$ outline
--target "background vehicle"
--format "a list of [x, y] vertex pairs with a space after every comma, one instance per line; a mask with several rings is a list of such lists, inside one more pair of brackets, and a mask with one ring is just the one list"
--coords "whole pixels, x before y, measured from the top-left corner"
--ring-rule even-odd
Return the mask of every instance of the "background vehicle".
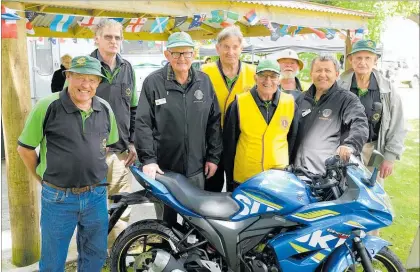
[[[354, 156], [347, 165], [334, 157], [326, 161], [327, 172], [324, 176], [314, 175], [302, 169], [287, 169], [305, 177], [307, 181], [298, 178], [291, 171], [271, 170], [258, 174], [239, 186], [233, 193], [212, 193], [201, 190], [189, 184], [186, 178], [181, 175], [168, 172], [154, 180], [146, 176], [136, 167], [131, 168], [135, 178], [147, 189], [130, 194], [110, 196], [115, 202], [110, 209], [109, 231], [128, 205], [160, 201], [176, 210], [181, 216], [180, 225], [169, 227], [164, 222], [157, 220], [145, 220], [134, 223], [120, 234], [113, 246], [111, 254], [111, 271], [359, 271], [361, 265], [365, 271], [405, 271], [400, 261], [387, 247], [388, 243], [380, 238], [367, 235], [365, 232], [392, 224], [392, 207], [384, 190], [376, 181], [377, 170], [372, 174]], [[377, 166], [384, 160], [381, 154], [373, 156], [372, 165]]]

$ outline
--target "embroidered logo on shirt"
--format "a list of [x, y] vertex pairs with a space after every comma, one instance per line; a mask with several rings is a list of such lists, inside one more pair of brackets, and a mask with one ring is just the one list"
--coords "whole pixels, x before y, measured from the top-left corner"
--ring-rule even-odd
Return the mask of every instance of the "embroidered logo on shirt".
[[200, 90], [196, 90], [194, 93], [195, 98], [198, 100], [202, 100], [204, 96], [203, 92]]
[[128, 88], [125, 90], [126, 96], [130, 96], [131, 94], [131, 90], [132, 89]]
[[378, 121], [380, 119], [381, 115], [382, 114], [376, 113], [372, 116], [372, 120], [374, 121]]
[[323, 117], [327, 118], [328, 117], [332, 114], [332, 110], [330, 109], [324, 109], [322, 113]]

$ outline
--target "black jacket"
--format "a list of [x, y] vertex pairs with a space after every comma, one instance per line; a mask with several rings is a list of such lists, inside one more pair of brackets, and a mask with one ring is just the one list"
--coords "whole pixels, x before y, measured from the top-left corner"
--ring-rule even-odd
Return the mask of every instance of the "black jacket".
[[185, 90], [174, 81], [167, 79], [168, 65], [152, 73], [144, 80], [139, 100], [139, 104], [136, 117], [135, 134], [135, 144], [140, 162], [144, 164], [157, 163], [162, 170], [168, 170], [180, 173], [189, 177], [202, 172], [206, 161], [218, 164], [222, 153], [221, 116], [217, 99], [209, 77], [203, 72], [191, 69], [192, 79]]
[[60, 65], [60, 69], [54, 72], [51, 83], [51, 89], [52, 93], [58, 92], [62, 91], [66, 78], [63, 72], [64, 71], [67, 69], [62, 65]]
[[[223, 143], [224, 149], [223, 153], [227, 184], [231, 184], [233, 181], [234, 163], [237, 145], [241, 131], [240, 130], [240, 124], [237, 100], [235, 99], [227, 109], [223, 131]], [[270, 103], [270, 107], [266, 108], [257, 93], [256, 87], [253, 87], [250, 91], [261, 113], [267, 124], [269, 124], [276, 110], [282, 92], [278, 89], [273, 98], [272, 103]], [[298, 126], [298, 109], [295, 102], [295, 108], [294, 115], [287, 137], [289, 154], [289, 158], [293, 148]]]
[[367, 120], [364, 109], [357, 96], [352, 93], [340, 88], [339, 88], [335, 82], [325, 95], [321, 96], [319, 101], [315, 104], [314, 97], [316, 90], [314, 84], [310, 87], [299, 104], [299, 120], [298, 133], [296, 138], [295, 147], [292, 158], [296, 166], [304, 167], [313, 173], [322, 174], [325, 172], [325, 160], [330, 157], [336, 154], [337, 149], [341, 144], [352, 148], [355, 154], [359, 154], [368, 138], [369, 132]]

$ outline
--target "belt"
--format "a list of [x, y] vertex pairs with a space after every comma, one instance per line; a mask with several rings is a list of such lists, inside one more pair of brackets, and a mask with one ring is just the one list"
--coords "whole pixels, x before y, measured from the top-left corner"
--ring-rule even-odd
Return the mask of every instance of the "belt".
[[66, 188], [60, 187], [43, 180], [42, 182], [48, 186], [55, 189], [63, 191], [72, 190], [70, 191], [74, 194], [80, 194], [89, 191], [94, 188], [100, 186], [106, 186], [110, 185], [107, 183], [103, 183], [86, 186], [77, 188]]

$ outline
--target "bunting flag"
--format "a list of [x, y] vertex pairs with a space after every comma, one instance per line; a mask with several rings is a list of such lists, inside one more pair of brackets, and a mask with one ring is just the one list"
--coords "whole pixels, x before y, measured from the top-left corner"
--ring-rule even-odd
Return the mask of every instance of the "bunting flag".
[[115, 21], [121, 23], [123, 22], [124, 18], [108, 18]]
[[143, 43], [143, 41], [142, 40], [138, 40], [138, 44], [142, 45]]
[[214, 23], [222, 23], [224, 21], [225, 15], [225, 11], [223, 10], [214, 10], [212, 11], [211, 12], [211, 20], [209, 20], [209, 22]]
[[282, 37], [288, 34], [289, 25], [285, 25], [287, 24], [283, 25], [282, 26], [282, 27], [278, 29], [280, 30], [278, 30], [281, 37]]
[[48, 38], [48, 40], [51, 44], [55, 45], [56, 43], [56, 39], [54, 38]]
[[280, 33], [279, 28], [280, 30], [280, 25], [278, 23], [272, 22], [271, 24], [273, 31], [271, 31], [271, 35], [270, 39], [273, 41], [277, 41], [280, 37]]
[[260, 23], [262, 24], [266, 27], [271, 31], [274, 31], [275, 30], [272, 26], [271, 20], [270, 22], [267, 18], [262, 18], [261, 20], [260, 18]]
[[44, 41], [45, 42], [43, 37], [38, 37], [38, 40], [37, 38], [36, 43], [40, 45], [44, 45]]
[[244, 17], [251, 26], [252, 24], [252, 26], [256, 24], [257, 22], [258, 24], [259, 19], [256, 13], [255, 9], [250, 10], [247, 14], [246, 12], [246, 15]]
[[77, 22], [79, 26], [84, 27], [91, 27], [99, 23], [101, 19], [100, 17], [83, 17], [82, 21], [79, 21]]
[[224, 28], [230, 26], [234, 24], [238, 21], [239, 17], [239, 14], [235, 12], [232, 12], [228, 11], [227, 14], [226, 18], [220, 25]]
[[59, 38], [58, 41], [59, 39], [59, 43], [64, 43], [67, 41], [63, 38]]
[[31, 11], [25, 11], [25, 15], [26, 19], [27, 19], [31, 22], [33, 21], [38, 14], [37, 12]]
[[16, 20], [6, 20], [2, 19], [1, 22], [1, 38], [11, 38], [16, 39], [17, 37], [17, 25]]
[[303, 28], [304, 27], [298, 26], [294, 32], [293, 32], [292, 36], [297, 35]]
[[125, 31], [128, 32], [140, 32], [145, 23], [146, 23], [147, 19], [148, 18], [132, 18], [127, 26], [126, 25]]
[[163, 33], [166, 26], [168, 22], [169, 18], [170, 17], [156, 17], [156, 19], [153, 23], [151, 27], [151, 33]]
[[32, 25], [31, 21], [27, 18], [25, 18], [26, 22], [26, 33], [30, 35], [34, 35], [35, 33], [35, 32]]
[[361, 28], [354, 31], [354, 36], [352, 40], [350, 41], [353, 43], [359, 40], [363, 39], [364, 34], [364, 30]]
[[324, 39], [326, 38], [326, 34], [323, 32], [315, 28], [313, 28], [309, 27], [310, 30], [319, 37], [319, 38]]
[[73, 43], [77, 44], [78, 43], [78, 39], [76, 38], [71, 39], [73, 40]]
[[322, 29], [322, 31], [326, 34], [326, 38], [329, 40], [330, 40], [334, 39], [336, 31], [337, 30], [332, 29], [328, 29], [329, 28], [325, 29]]
[[177, 16], [179, 17], [175, 17], [175, 20], [173, 29], [178, 27], [182, 25], [184, 23], [185, 23], [188, 18], [188, 16]]
[[188, 29], [191, 29], [196, 27], [200, 27], [201, 25], [204, 21], [206, 17], [206, 14], [195, 14], [194, 16], [193, 14], [193, 19]]
[[1, 19], [4, 20], [12, 20], [17, 21], [15, 20], [20, 20], [20, 16], [18, 16], [16, 10], [5, 7], [7, 6], [1, 5]]
[[51, 31], [62, 32], [67, 32], [69, 28], [75, 17], [76, 16], [66, 15], [56, 15], [51, 23], [50, 28]]

